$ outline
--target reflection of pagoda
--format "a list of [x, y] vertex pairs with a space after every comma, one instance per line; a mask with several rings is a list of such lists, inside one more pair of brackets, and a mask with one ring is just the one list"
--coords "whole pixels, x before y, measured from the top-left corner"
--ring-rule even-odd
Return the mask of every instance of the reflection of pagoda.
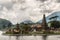
[[45, 30], [49, 29], [48, 28], [46, 21], [45, 14], [43, 16], [42, 24], [42, 28]]

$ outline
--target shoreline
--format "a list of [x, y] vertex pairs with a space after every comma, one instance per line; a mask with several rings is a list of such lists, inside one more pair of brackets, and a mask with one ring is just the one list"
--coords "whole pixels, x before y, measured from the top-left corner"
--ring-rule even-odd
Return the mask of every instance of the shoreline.
[[1, 35], [10, 36], [45, 36], [56, 35], [60, 35], [60, 34], [31, 34], [33, 35], [27, 34], [8, 34], [4, 33]]

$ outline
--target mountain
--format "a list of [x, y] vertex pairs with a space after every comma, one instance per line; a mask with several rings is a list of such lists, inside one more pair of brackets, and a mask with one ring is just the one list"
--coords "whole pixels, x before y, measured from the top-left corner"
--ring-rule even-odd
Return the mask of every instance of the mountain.
[[8, 28], [6, 27], [11, 27], [12, 24], [9, 20], [3, 19], [0, 18], [0, 30], [3, 29]]
[[[49, 18], [54, 16], [58, 16], [57, 20], [60, 20], [60, 11], [56, 12], [55, 12], [50, 15], [46, 17], [46, 21], [49, 22], [50, 21]], [[37, 22], [37, 23], [41, 23], [42, 21], [42, 19]]]
[[25, 20], [22, 22], [20, 23], [29, 24], [34, 23], [30, 20]]
[[47, 22], [51, 20], [48, 19], [55, 16], [58, 16], [57, 20], [59, 21], [60, 19], [60, 11], [56, 12], [55, 12], [50, 15], [46, 17]]

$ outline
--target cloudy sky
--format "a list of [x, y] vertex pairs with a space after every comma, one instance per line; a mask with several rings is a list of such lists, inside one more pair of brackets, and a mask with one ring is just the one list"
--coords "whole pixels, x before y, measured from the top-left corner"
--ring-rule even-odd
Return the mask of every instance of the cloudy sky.
[[14, 24], [16, 24], [18, 21], [18, 23], [23, 21], [26, 20], [33, 20], [31, 21], [36, 22], [41, 19], [42, 19], [42, 16], [45, 12], [46, 16], [47, 16], [51, 14], [56, 11], [60, 11], [60, 0], [0, 0], [0, 18], [6, 19], [9, 20]]

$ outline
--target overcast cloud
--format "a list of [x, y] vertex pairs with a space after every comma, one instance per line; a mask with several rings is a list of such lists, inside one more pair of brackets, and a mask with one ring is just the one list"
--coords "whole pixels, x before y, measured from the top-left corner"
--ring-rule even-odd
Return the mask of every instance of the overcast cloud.
[[46, 14], [47, 17], [49, 15], [56, 11], [60, 11], [60, 0], [0, 0], [0, 18], [6, 19], [9, 20], [14, 24], [16, 24], [18, 21], [19, 23], [25, 20], [33, 20], [31, 21], [36, 22], [41, 19], [42, 19], [42, 15], [45, 14]]

